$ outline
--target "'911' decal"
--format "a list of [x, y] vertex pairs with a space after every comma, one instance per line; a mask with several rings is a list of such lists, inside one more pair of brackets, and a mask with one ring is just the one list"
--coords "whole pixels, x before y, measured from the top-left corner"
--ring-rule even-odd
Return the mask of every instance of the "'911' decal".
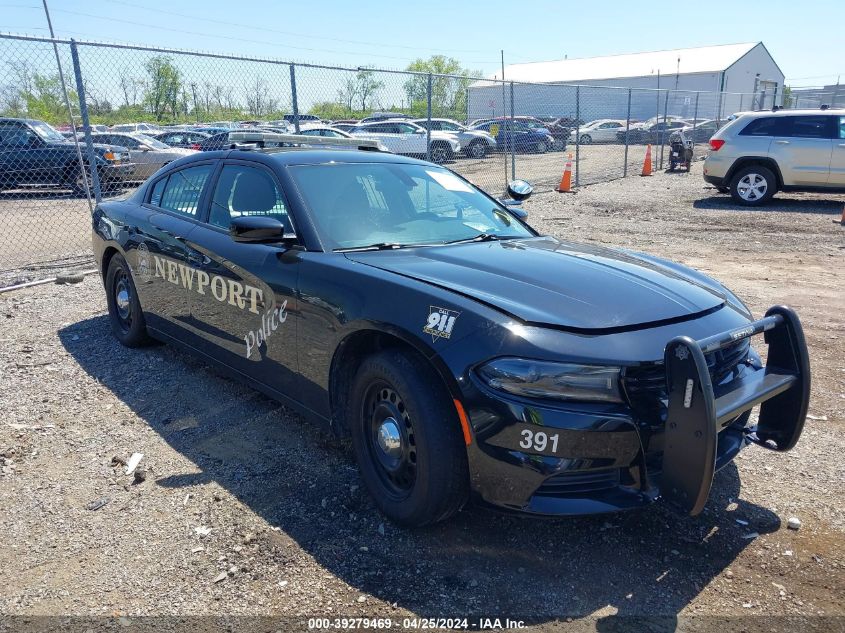
[[432, 336], [433, 343], [439, 338], [450, 339], [455, 324], [460, 312], [436, 306], [430, 306], [430, 311], [422, 331]]

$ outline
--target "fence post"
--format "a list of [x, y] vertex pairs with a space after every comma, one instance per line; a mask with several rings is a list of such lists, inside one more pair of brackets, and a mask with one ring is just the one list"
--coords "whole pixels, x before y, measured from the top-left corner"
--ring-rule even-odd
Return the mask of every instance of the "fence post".
[[693, 156], [694, 156], [696, 141], [696, 131], [698, 114], [699, 100], [700, 93], [696, 92], [695, 104], [694, 109], [693, 128], [692, 132], [693, 150]]
[[627, 112], [626, 123], [625, 144], [624, 153], [623, 177], [627, 177], [628, 165], [629, 139], [629, 135], [631, 115], [632, 94], [632, 90], [630, 87], [628, 90]]
[[664, 151], [666, 139], [668, 106], [669, 90], [667, 89], [664, 102], [663, 129], [659, 131], [658, 136], [660, 143], [660, 164], [659, 169], [663, 170], [664, 158]]
[[[513, 128], [515, 124], [514, 103], [514, 85], [512, 81], [510, 84], [511, 120], [511, 128]], [[511, 179], [516, 179], [515, 164], [515, 152], [512, 143], [511, 148]]]
[[[76, 83], [81, 116], [83, 124], [83, 130], [85, 137], [86, 149], [92, 185], [96, 202], [101, 202], [101, 188], [91, 134], [91, 129], [85, 94], [84, 84], [82, 78], [81, 70], [76, 43], [72, 38], [70, 46], [72, 61]], [[80, 167], [84, 177], [84, 168], [81, 164]], [[86, 190], [88, 189], [86, 178]]]
[[426, 150], [426, 160], [430, 162], [431, 158], [430, 146], [431, 136], [432, 101], [433, 83], [433, 78], [431, 73], [429, 73], [427, 79], [427, 111]]
[[300, 127], [298, 103], [295, 70], [295, 65], [291, 63], [289, 67], [290, 71], [290, 79], [291, 91], [292, 105], [294, 120], [294, 127], [296, 135], [300, 133]]
[[580, 164], [580, 86], [576, 86], [576, 147], [575, 170], [575, 186], [579, 186]]

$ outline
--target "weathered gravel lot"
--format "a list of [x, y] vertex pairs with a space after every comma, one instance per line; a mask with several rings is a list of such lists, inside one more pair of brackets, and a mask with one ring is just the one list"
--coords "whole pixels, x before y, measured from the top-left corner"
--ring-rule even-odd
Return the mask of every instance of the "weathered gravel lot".
[[[745, 211], [704, 186], [698, 164], [691, 174], [638, 177], [590, 187], [571, 195], [539, 194], [526, 205], [535, 227], [558, 236], [642, 250], [691, 264], [728, 284], [758, 315], [775, 302], [793, 305], [802, 317], [811, 349], [814, 383], [809, 422], [795, 451], [782, 455], [751, 448], [717, 476], [709, 507], [697, 519], [679, 516], [661, 505], [622, 515], [551, 521], [525, 520], [471, 507], [446, 524], [411, 532], [384, 521], [360, 486], [350, 450], [270, 400], [215, 373], [201, 363], [164, 345], [133, 351], [121, 348], [109, 334], [102, 289], [96, 276], [77, 286], [43, 286], [0, 296], [0, 401], [3, 405], [0, 426], [0, 615], [242, 614], [292, 616], [506, 616], [529, 619], [544, 631], [568, 616], [577, 630], [641, 630], [621, 619], [616, 629], [605, 616], [678, 616], [688, 630], [733, 629], [731, 623], [703, 616], [744, 616], [742, 630], [836, 630], [845, 615], [845, 369], [845, 279], [842, 273], [845, 231], [838, 223], [842, 200], [818, 195], [782, 195], [767, 210]], [[138, 484], [111, 460], [143, 452], [146, 479]], [[786, 529], [791, 515], [802, 519], [800, 531]], [[105, 497], [110, 501], [96, 511], [85, 505]]]

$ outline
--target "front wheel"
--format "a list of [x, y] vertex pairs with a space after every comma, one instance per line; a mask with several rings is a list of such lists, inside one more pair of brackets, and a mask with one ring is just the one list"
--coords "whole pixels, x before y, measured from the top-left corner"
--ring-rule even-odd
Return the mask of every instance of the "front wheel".
[[592, 143], [592, 138], [589, 134], [585, 134], [580, 136], [580, 144], [582, 144], [587, 145]]
[[444, 520], [458, 511], [468, 499], [469, 481], [466, 451], [458, 418], [447, 391], [437, 375], [421, 358], [395, 350], [387, 350], [364, 359], [352, 384], [349, 416], [353, 446], [363, 481], [382, 512], [398, 524], [417, 527]]
[[548, 150], [548, 146], [546, 142], [545, 141], [541, 141], [536, 144], [535, 149], [536, 153], [542, 154], [547, 152], [546, 151]]
[[487, 144], [483, 141], [473, 141], [467, 148], [467, 155], [471, 158], [477, 159], [481, 159], [485, 157], [487, 153], [488, 149]]
[[109, 318], [113, 333], [120, 343], [128, 347], [136, 347], [144, 345], [150, 341], [146, 328], [145, 320], [128, 264], [122, 255], [116, 253], [109, 262], [105, 282]]
[[775, 195], [777, 188], [777, 181], [772, 171], [761, 165], [750, 165], [739, 170], [732, 179], [730, 185], [730, 192], [735, 201], [746, 206], [758, 206], [766, 203]]
[[447, 146], [441, 143], [431, 145], [430, 152], [431, 161], [437, 164], [443, 164], [450, 160], [452, 152]]

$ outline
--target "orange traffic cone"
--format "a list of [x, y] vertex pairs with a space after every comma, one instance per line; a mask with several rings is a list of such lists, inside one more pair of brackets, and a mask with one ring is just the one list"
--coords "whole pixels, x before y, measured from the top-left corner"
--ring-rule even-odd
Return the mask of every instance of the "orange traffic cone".
[[571, 192], [571, 186], [572, 164], [570, 159], [566, 163], [564, 171], [559, 186], [556, 191], [562, 193]]
[[644, 162], [642, 171], [641, 176], [651, 176], [653, 171], [652, 162], [652, 147], [650, 143], [647, 147], [647, 150]]

